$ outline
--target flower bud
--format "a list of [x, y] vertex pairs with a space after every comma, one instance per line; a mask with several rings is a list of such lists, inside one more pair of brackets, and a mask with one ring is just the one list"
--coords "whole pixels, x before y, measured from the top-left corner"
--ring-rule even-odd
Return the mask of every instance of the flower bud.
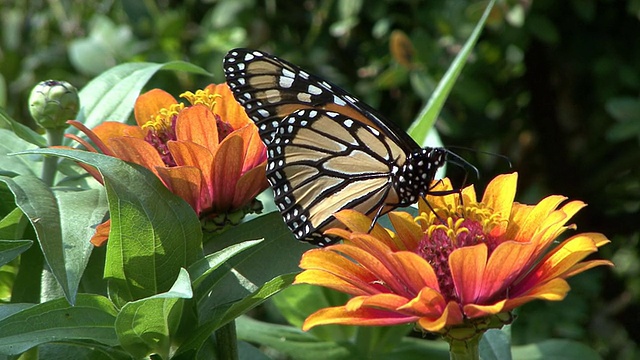
[[39, 83], [31, 92], [29, 100], [30, 113], [34, 120], [41, 126], [46, 129], [63, 128], [67, 126], [66, 121], [75, 118], [79, 108], [79, 99], [76, 88], [72, 85], [64, 81], [48, 80]]

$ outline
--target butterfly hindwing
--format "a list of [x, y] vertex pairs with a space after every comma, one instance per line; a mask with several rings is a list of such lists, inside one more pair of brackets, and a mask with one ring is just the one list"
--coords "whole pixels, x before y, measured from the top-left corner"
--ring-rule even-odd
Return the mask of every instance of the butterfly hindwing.
[[268, 147], [267, 176], [274, 192], [274, 199], [286, 223], [298, 239], [325, 246], [334, 240], [329, 237], [319, 235], [328, 228], [339, 226], [332, 214], [346, 208], [353, 209], [369, 215], [382, 207], [386, 209], [398, 201], [395, 191], [391, 186], [391, 176], [404, 160], [404, 151], [376, 129], [341, 114], [329, 111], [312, 109], [303, 109], [294, 112], [280, 122]]

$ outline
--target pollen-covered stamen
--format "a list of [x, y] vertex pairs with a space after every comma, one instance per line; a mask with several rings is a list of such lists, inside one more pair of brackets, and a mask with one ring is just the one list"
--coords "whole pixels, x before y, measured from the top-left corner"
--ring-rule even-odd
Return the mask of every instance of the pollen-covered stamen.
[[141, 126], [144, 129], [148, 130], [145, 140], [153, 146], [159, 153], [164, 163], [168, 166], [176, 166], [175, 162], [171, 155], [167, 146], [167, 142], [171, 140], [176, 140], [175, 127], [175, 123], [178, 113], [184, 108], [184, 104], [172, 104], [168, 109], [162, 109], [150, 120]]

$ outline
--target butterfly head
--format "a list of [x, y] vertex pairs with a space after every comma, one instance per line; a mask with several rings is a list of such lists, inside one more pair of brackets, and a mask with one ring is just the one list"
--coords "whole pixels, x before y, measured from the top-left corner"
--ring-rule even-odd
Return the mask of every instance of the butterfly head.
[[399, 196], [399, 205], [403, 206], [407, 206], [414, 203], [422, 196], [427, 193], [437, 172], [446, 162], [449, 151], [443, 148], [428, 148], [418, 149], [408, 155], [405, 162], [399, 169], [397, 173], [394, 177], [393, 186], [396, 190]]

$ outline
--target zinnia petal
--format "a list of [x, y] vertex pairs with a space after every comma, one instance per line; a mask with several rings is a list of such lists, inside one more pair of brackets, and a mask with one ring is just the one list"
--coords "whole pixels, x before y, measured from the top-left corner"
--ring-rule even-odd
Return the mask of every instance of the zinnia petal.
[[165, 91], [160, 89], [154, 89], [142, 94], [138, 97], [134, 106], [134, 115], [138, 126], [143, 126], [149, 121], [153, 120], [156, 114], [162, 109], [167, 109], [173, 104], [177, 103], [176, 99], [171, 95]]

